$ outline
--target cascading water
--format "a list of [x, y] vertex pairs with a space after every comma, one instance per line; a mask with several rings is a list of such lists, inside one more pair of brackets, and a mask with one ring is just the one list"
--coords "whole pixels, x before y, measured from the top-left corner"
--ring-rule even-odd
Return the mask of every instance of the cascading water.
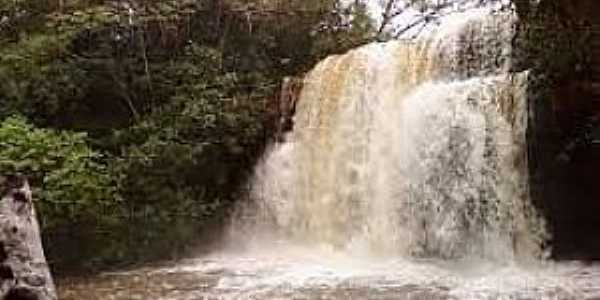
[[450, 20], [443, 27], [411, 42], [393, 42], [368, 45], [340, 56], [333, 56], [320, 63], [306, 78], [297, 109], [294, 128], [283, 144], [276, 145], [258, 168], [253, 186], [254, 212], [260, 212], [259, 226], [250, 230], [284, 235], [301, 244], [326, 246], [346, 251], [370, 255], [439, 257], [444, 258], [483, 258], [497, 260], [540, 257], [545, 227], [528, 199], [526, 143], [527, 106], [526, 101], [527, 73], [514, 73], [510, 71], [511, 40], [516, 19], [508, 14], [489, 15], [480, 11], [473, 11]]

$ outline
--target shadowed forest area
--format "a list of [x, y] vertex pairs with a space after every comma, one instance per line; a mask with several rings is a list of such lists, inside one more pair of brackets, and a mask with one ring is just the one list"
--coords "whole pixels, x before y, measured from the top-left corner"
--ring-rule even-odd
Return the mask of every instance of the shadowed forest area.
[[242, 199], [244, 184], [267, 142], [276, 136], [281, 111], [277, 102], [283, 77], [300, 75], [325, 56], [345, 51], [370, 39], [370, 25], [362, 5], [337, 8], [335, 1], [291, 1], [274, 5], [242, 1], [19, 1], [0, 2], [0, 168], [2, 172], [27, 175], [33, 187], [50, 264], [60, 273], [175, 255], [192, 246], [200, 233], [208, 240], [219, 235], [218, 229], [233, 202]]

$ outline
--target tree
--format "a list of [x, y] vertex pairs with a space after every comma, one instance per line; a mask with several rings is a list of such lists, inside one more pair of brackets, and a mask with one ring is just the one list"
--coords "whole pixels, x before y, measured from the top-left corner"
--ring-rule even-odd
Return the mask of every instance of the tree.
[[[381, 0], [380, 4], [383, 8], [382, 14], [377, 32], [377, 39], [381, 40], [404, 37], [407, 32], [416, 31], [418, 33], [431, 22], [435, 21], [444, 16], [469, 8], [486, 5], [493, 3], [499, 3], [503, 4], [503, 1], [495, 0], [444, 0], [440, 1], [422, 0]], [[513, 0], [512, 2], [516, 11], [522, 17], [526, 17], [531, 10], [533, 3], [529, 0]], [[390, 28], [395, 21], [402, 18], [409, 19], [408, 23], [403, 24], [398, 28]]]

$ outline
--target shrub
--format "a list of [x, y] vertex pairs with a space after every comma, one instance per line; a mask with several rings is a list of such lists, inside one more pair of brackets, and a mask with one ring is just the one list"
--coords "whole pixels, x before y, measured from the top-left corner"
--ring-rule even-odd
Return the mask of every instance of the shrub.
[[106, 166], [99, 162], [103, 156], [89, 147], [86, 141], [87, 134], [36, 128], [29, 124], [22, 118], [11, 117], [0, 123], [0, 172], [6, 174], [23, 174], [29, 178], [42, 220], [43, 227], [47, 229], [53, 228], [60, 224], [66, 224], [74, 222], [94, 222], [98, 218], [109, 216], [108, 212], [113, 208], [118, 198], [116, 192], [115, 185]]

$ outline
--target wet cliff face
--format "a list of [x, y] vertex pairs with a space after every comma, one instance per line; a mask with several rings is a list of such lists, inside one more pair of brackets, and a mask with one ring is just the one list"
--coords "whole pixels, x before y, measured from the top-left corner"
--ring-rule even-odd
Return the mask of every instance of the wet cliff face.
[[552, 234], [553, 257], [561, 259], [600, 259], [600, 219], [596, 215], [600, 208], [600, 186], [594, 180], [600, 167], [600, 148], [597, 135], [600, 117], [600, 35], [600, 3], [596, 1], [542, 1], [535, 14], [523, 22], [521, 29], [526, 51], [520, 53], [524, 68], [532, 69], [532, 82], [530, 90], [530, 124], [528, 132], [531, 186], [534, 202], [543, 209], [550, 223]]

